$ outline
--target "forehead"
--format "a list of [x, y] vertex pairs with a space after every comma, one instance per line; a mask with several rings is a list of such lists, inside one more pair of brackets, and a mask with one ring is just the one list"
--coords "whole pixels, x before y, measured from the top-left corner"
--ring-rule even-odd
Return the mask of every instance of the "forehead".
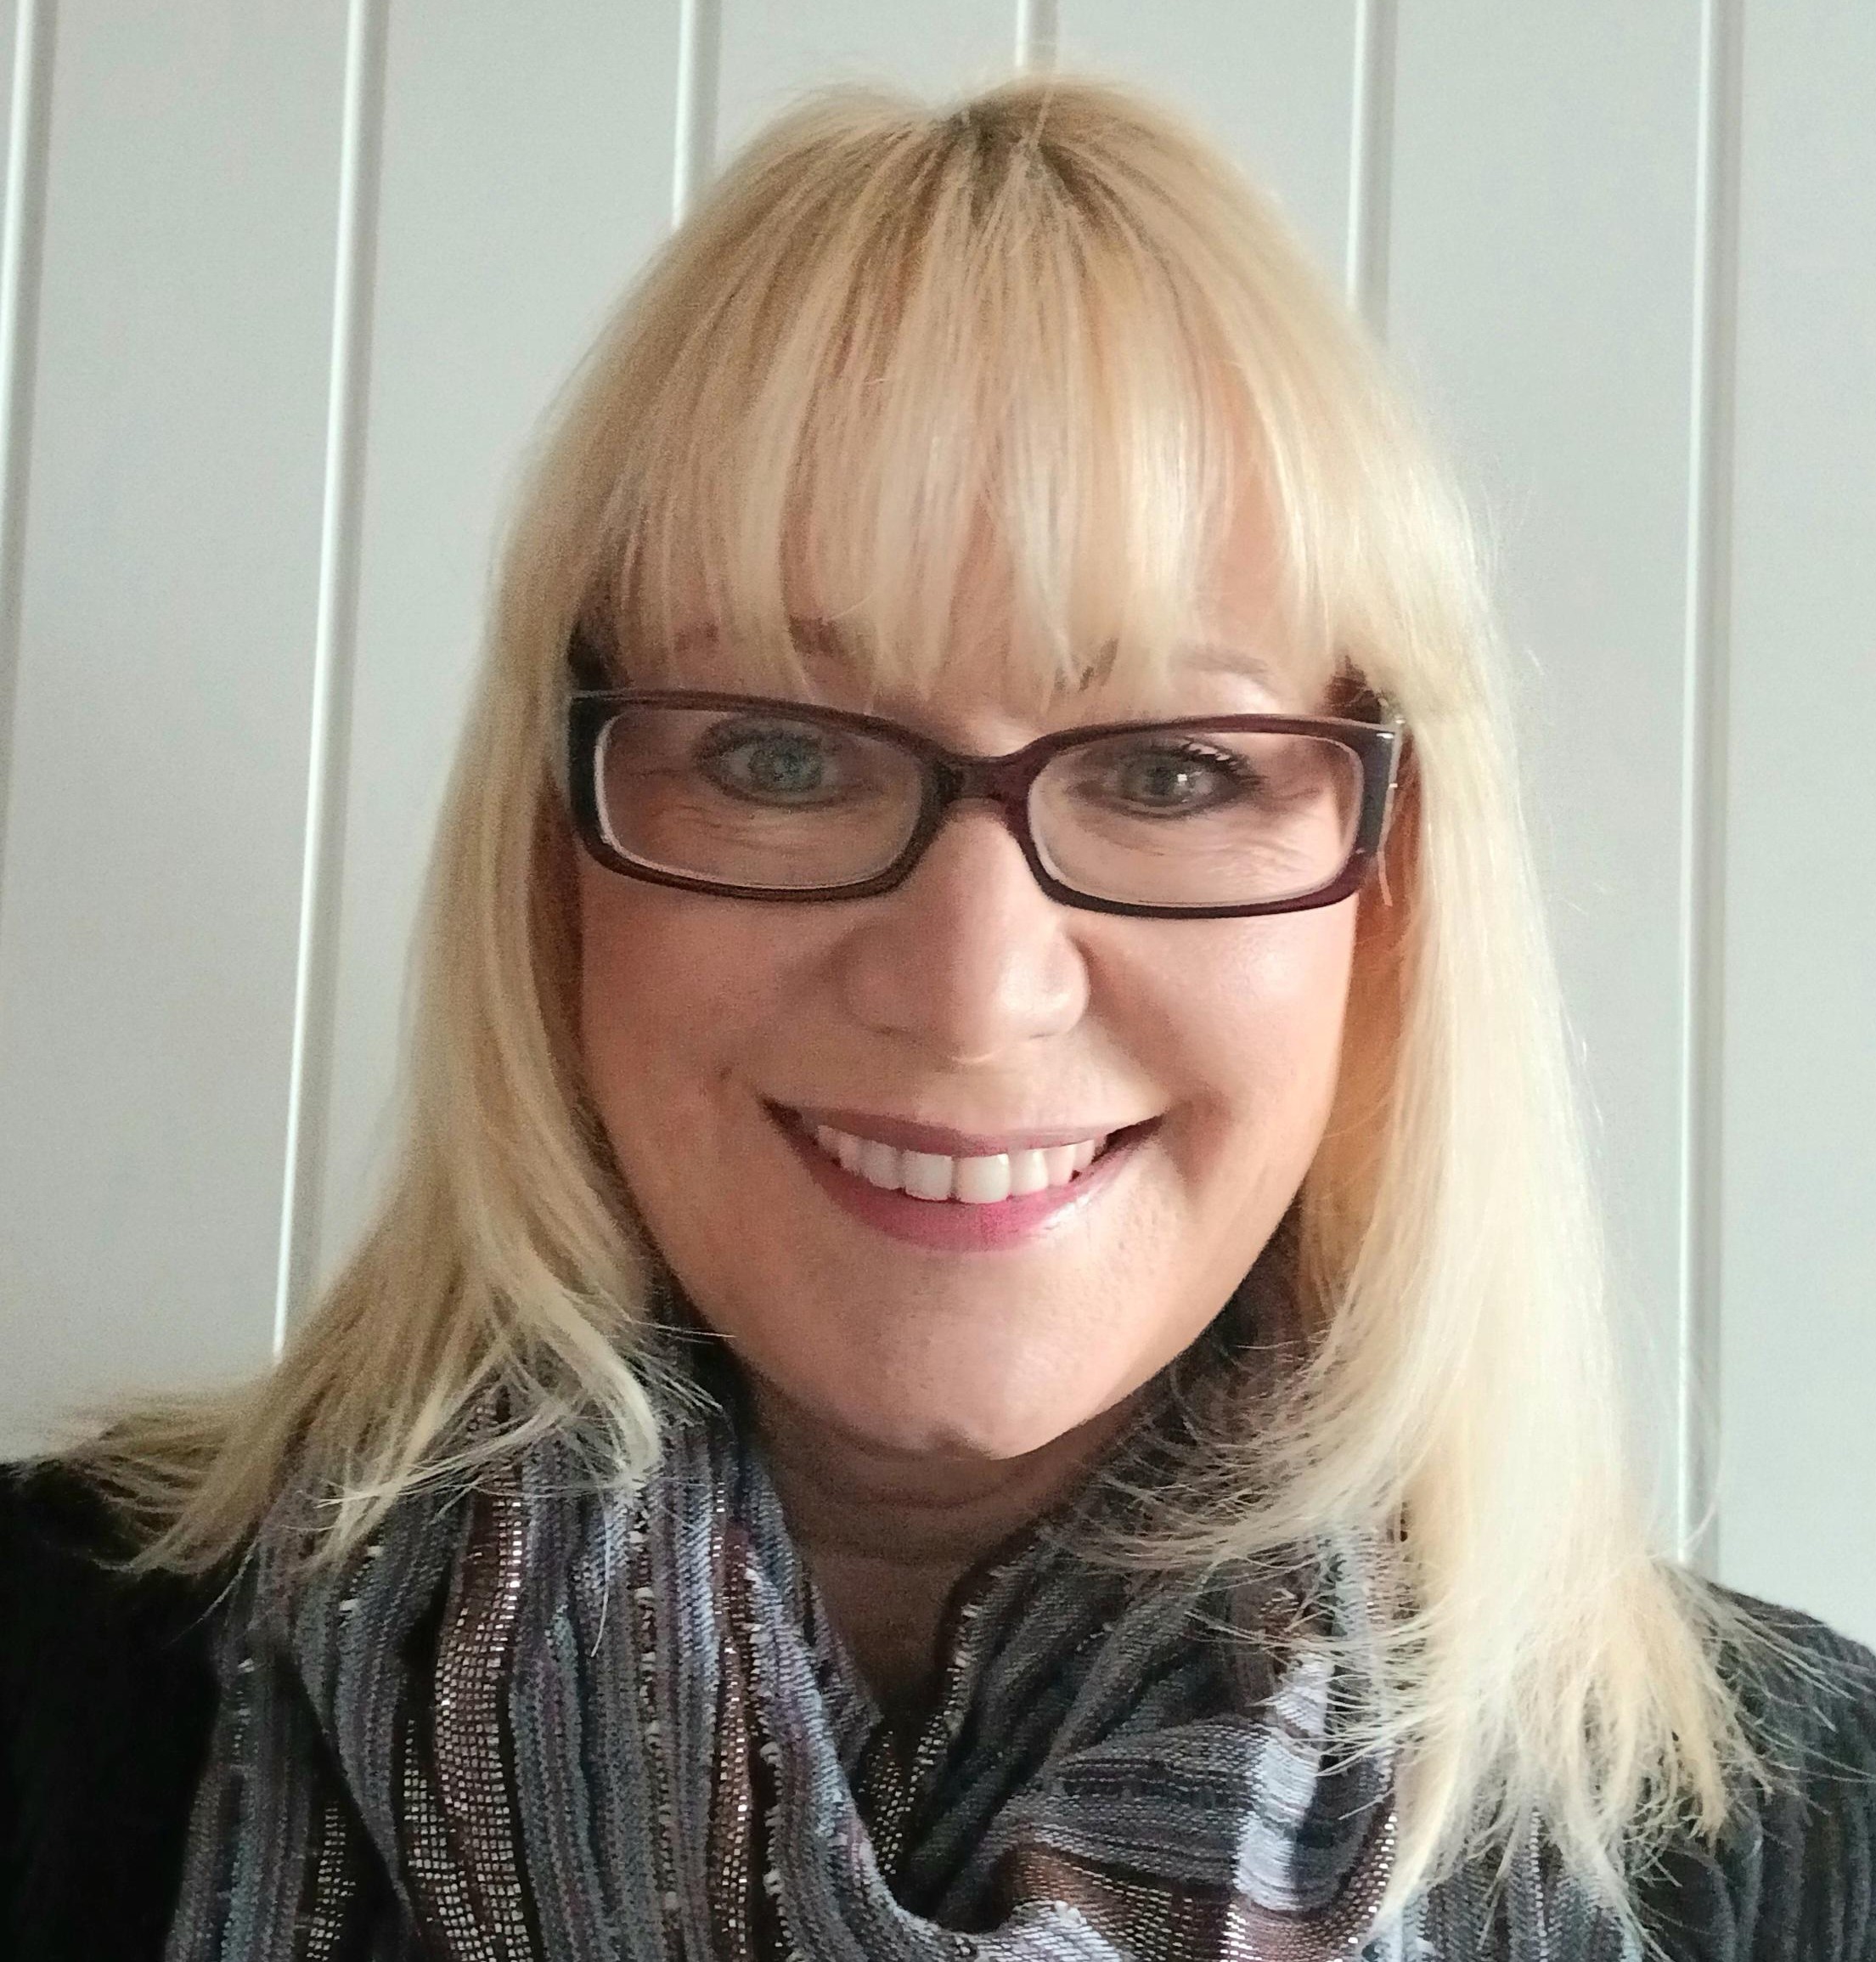
[[1288, 622], [1265, 527], [1247, 511], [1237, 516], [1209, 555], [1194, 604], [1152, 623], [1105, 618], [1097, 601], [1063, 595], [993, 542], [979, 539], [938, 598], [903, 578], [839, 578], [794, 541], [769, 606], [713, 589], [707, 570], [694, 565], [672, 584], [662, 605], [639, 606], [618, 637], [631, 680], [641, 685], [703, 687], [811, 697], [888, 712], [915, 707], [949, 714], [1000, 709], [1037, 722], [1188, 712], [1308, 712], [1322, 698], [1333, 664]]

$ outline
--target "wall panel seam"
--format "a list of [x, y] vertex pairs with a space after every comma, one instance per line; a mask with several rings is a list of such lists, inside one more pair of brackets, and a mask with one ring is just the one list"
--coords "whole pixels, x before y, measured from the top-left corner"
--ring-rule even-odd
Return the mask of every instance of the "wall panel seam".
[[0, 905], [3, 905], [14, 713], [20, 657], [26, 526], [29, 495], [55, 31], [55, 0], [17, 0], [3, 231], [0, 235]]
[[721, 0], [681, 0], [678, 43], [672, 213], [673, 227], [682, 224], [714, 172], [716, 158], [722, 25]]
[[1017, 0], [1014, 65], [1018, 73], [1043, 72], [1053, 70], [1058, 61], [1060, 38], [1059, 0]]
[[351, 0], [348, 8], [317, 607], [313, 662], [312, 710], [273, 1341], [277, 1355], [316, 1277], [328, 1144], [330, 1084], [334, 1040], [352, 676], [356, 660], [358, 600], [369, 409], [370, 347], [382, 152], [389, 0]]
[[1702, 8], [1699, 94], [1682, 738], [1682, 1027], [1676, 1487], [1678, 1555], [1703, 1572], [1716, 1573], [1719, 1546], [1717, 1455], [1724, 1099], [1726, 820], [1742, 75], [1742, 0], [1705, 0]]
[[1397, 25], [1394, 0], [1357, 0], [1354, 17], [1354, 107], [1348, 138], [1348, 302], [1380, 341], [1388, 337], [1388, 250], [1394, 231], [1394, 98]]
[[1397, 31], [1396, 0], [1356, 0], [1345, 278], [1348, 301], [1378, 339], [1387, 335], [1394, 166]]

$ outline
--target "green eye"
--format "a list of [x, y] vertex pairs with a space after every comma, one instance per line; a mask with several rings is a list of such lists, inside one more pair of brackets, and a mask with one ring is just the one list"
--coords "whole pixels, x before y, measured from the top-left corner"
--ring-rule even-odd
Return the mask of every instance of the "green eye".
[[1138, 747], [1111, 757], [1106, 767], [1084, 781], [1084, 793], [1145, 816], [1177, 815], [1228, 803], [1256, 784], [1256, 774], [1242, 758], [1196, 741], [1184, 741]]
[[828, 789], [832, 773], [826, 741], [817, 732], [797, 726], [750, 730], [746, 724], [712, 732], [696, 758], [713, 781], [732, 794], [750, 798], [809, 799]]

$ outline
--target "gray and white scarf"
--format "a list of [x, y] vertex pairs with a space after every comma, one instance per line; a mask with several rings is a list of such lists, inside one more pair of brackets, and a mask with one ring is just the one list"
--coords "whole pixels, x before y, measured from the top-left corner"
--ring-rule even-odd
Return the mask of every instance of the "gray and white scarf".
[[910, 1732], [884, 1714], [823, 1612], [749, 1427], [728, 1403], [672, 1418], [656, 1470], [633, 1493], [594, 1490], [561, 1445], [539, 1445], [454, 1496], [408, 1496], [349, 1563], [280, 1590], [256, 1556], [227, 1604], [218, 1658], [223, 1695], [168, 1948], [169, 1962], [1066, 1962], [1071, 1958], [1251, 1962], [1617, 1956], [1620, 1948], [1531, 1846], [1501, 1899], [1436, 1891], [1386, 1929], [1372, 1925], [1396, 1842], [1390, 1767], [1336, 1749], [1337, 1716], [1356, 1690], [1312, 1638], [1372, 1615], [1372, 1542], [1345, 1535], [1308, 1548], [1283, 1577], [1220, 1576], [1201, 1587], [1145, 1580], [1076, 1550], [1085, 1497], [977, 1568], [952, 1598], [936, 1703]]

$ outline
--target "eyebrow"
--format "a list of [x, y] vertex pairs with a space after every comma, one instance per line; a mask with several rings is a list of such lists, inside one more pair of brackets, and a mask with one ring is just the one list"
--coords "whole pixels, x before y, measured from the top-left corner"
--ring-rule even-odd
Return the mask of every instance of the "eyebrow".
[[1242, 676], [1274, 691], [1282, 686], [1286, 679], [1271, 662], [1247, 647], [1231, 645], [1207, 643], [1189, 650], [1183, 664], [1192, 671], [1226, 673]]
[[[1275, 692], [1282, 688], [1286, 679], [1272, 662], [1245, 646], [1205, 641], [1183, 650], [1180, 665], [1190, 672], [1225, 674], [1242, 677]], [[857, 640], [837, 620], [824, 616], [790, 615], [787, 623], [791, 635], [804, 650], [842, 662], [853, 661], [859, 651]], [[719, 644], [722, 635], [716, 623], [706, 622], [673, 635], [672, 651], [680, 653], [691, 646]], [[1111, 640], [1103, 644], [1098, 651], [1104, 660], [1111, 658], [1117, 644]]]

